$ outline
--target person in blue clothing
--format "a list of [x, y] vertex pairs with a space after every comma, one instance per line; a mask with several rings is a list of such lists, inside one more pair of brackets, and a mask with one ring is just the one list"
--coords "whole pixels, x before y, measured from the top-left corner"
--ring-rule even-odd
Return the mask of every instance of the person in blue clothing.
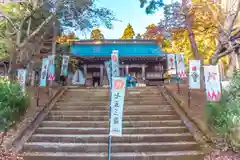
[[127, 79], [127, 87], [136, 87], [136, 80], [135, 76], [130, 76], [132, 75], [128, 74]]
[[136, 87], [137, 85], [137, 79], [135, 73], [132, 75], [132, 87]]
[[131, 82], [132, 78], [130, 74], [128, 74], [127, 77], [127, 87], [131, 87]]

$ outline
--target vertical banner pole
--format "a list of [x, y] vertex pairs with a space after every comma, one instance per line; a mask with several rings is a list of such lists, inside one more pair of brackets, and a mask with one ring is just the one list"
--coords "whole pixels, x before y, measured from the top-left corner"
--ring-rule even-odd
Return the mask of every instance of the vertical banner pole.
[[110, 97], [109, 112], [109, 124], [108, 139], [108, 160], [111, 160], [111, 142], [112, 136], [111, 138], [110, 132], [111, 118], [111, 98], [112, 100], [111, 93], [111, 88], [109, 88], [110, 90], [109, 94], [110, 92]]
[[175, 66], [176, 70], [177, 82], [177, 93], [180, 93], [180, 85], [179, 82], [180, 84], [179, 80], [178, 69], [177, 60], [177, 56], [175, 53]]
[[[121, 137], [123, 133], [122, 128], [123, 128], [122, 124], [123, 120], [124, 101], [125, 97], [126, 85], [126, 77], [113, 77], [113, 81], [112, 79], [113, 84], [111, 94], [112, 92], [111, 99], [111, 119], [109, 136], [111, 141], [111, 136], [114, 136]], [[109, 153], [108, 160], [110, 160], [111, 154], [111, 143], [108, 144], [110, 144], [109, 149]], [[110, 140], [109, 142], [111, 142]]]
[[111, 160], [111, 142], [112, 138], [111, 133], [111, 122], [112, 114], [111, 116], [112, 108], [112, 97], [113, 99], [112, 95], [114, 82], [113, 84], [113, 77], [118, 77], [120, 76], [119, 65], [119, 57], [118, 52], [117, 50], [113, 50], [111, 56], [111, 62], [109, 68], [110, 66], [110, 73], [111, 81], [110, 80], [109, 84], [111, 83], [110, 94], [110, 98], [111, 102], [110, 100], [109, 113], [109, 125], [108, 146], [108, 160]]
[[40, 89], [39, 85], [37, 91], [36, 104], [38, 108], [39, 106], [39, 102], [40, 96], [39, 95]]
[[110, 99], [109, 108], [109, 122], [108, 137], [108, 160], [111, 160], [111, 140], [112, 138], [110, 134], [111, 117], [111, 102], [112, 96], [111, 98], [112, 93], [111, 95], [112, 83], [112, 65], [110, 60], [108, 64], [109, 70], [109, 78], [110, 76], [109, 81], [109, 95]]
[[53, 83], [55, 79], [55, 62], [56, 46], [56, 39], [57, 35], [56, 24], [54, 20], [53, 25], [53, 32], [52, 47], [52, 60], [53, 64], [49, 64], [51, 65], [51, 75], [52, 77], [47, 78], [50, 80], [49, 89], [49, 96], [50, 98], [53, 94]]

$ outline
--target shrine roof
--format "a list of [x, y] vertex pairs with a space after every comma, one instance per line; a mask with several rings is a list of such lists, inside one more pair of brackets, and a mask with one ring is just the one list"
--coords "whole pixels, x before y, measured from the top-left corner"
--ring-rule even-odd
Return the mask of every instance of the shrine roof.
[[165, 55], [164, 53], [156, 42], [157, 41], [151, 40], [104, 40], [100, 41], [90, 40], [85, 40], [81, 41], [76, 41], [72, 43], [72, 56], [81, 57], [110, 57], [112, 50], [118, 50], [119, 52], [119, 56], [122, 57], [160, 57]]

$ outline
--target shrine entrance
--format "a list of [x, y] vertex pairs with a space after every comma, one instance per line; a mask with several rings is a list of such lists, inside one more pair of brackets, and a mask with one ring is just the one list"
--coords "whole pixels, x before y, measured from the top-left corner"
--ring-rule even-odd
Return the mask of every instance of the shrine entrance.
[[165, 67], [167, 62], [165, 54], [161, 50], [159, 46], [156, 41], [150, 40], [105, 40], [97, 43], [93, 40], [82, 40], [73, 42], [72, 47], [72, 55], [77, 59], [81, 59], [84, 70], [84, 74], [86, 77], [87, 85], [94, 86], [99, 86], [108, 85], [108, 80], [104, 66], [104, 62], [110, 60], [111, 54], [113, 50], [118, 50], [119, 54], [119, 58], [120, 76], [125, 76], [129, 74], [134, 75], [137, 79], [137, 83], [141, 83], [150, 84], [149, 81], [153, 81], [160, 84], [162, 76], [164, 73], [164, 69], [158, 69]]

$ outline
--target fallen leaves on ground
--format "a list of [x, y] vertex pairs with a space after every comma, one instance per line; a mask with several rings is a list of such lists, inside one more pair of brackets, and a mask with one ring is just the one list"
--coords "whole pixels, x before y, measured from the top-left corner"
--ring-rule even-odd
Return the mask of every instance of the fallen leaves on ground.
[[240, 153], [236, 153], [229, 151], [227, 152], [215, 151], [211, 153], [204, 158], [204, 160], [240, 160]]
[[0, 148], [0, 160], [23, 160], [23, 159], [20, 155], [13, 152], [4, 150], [1, 146]]

